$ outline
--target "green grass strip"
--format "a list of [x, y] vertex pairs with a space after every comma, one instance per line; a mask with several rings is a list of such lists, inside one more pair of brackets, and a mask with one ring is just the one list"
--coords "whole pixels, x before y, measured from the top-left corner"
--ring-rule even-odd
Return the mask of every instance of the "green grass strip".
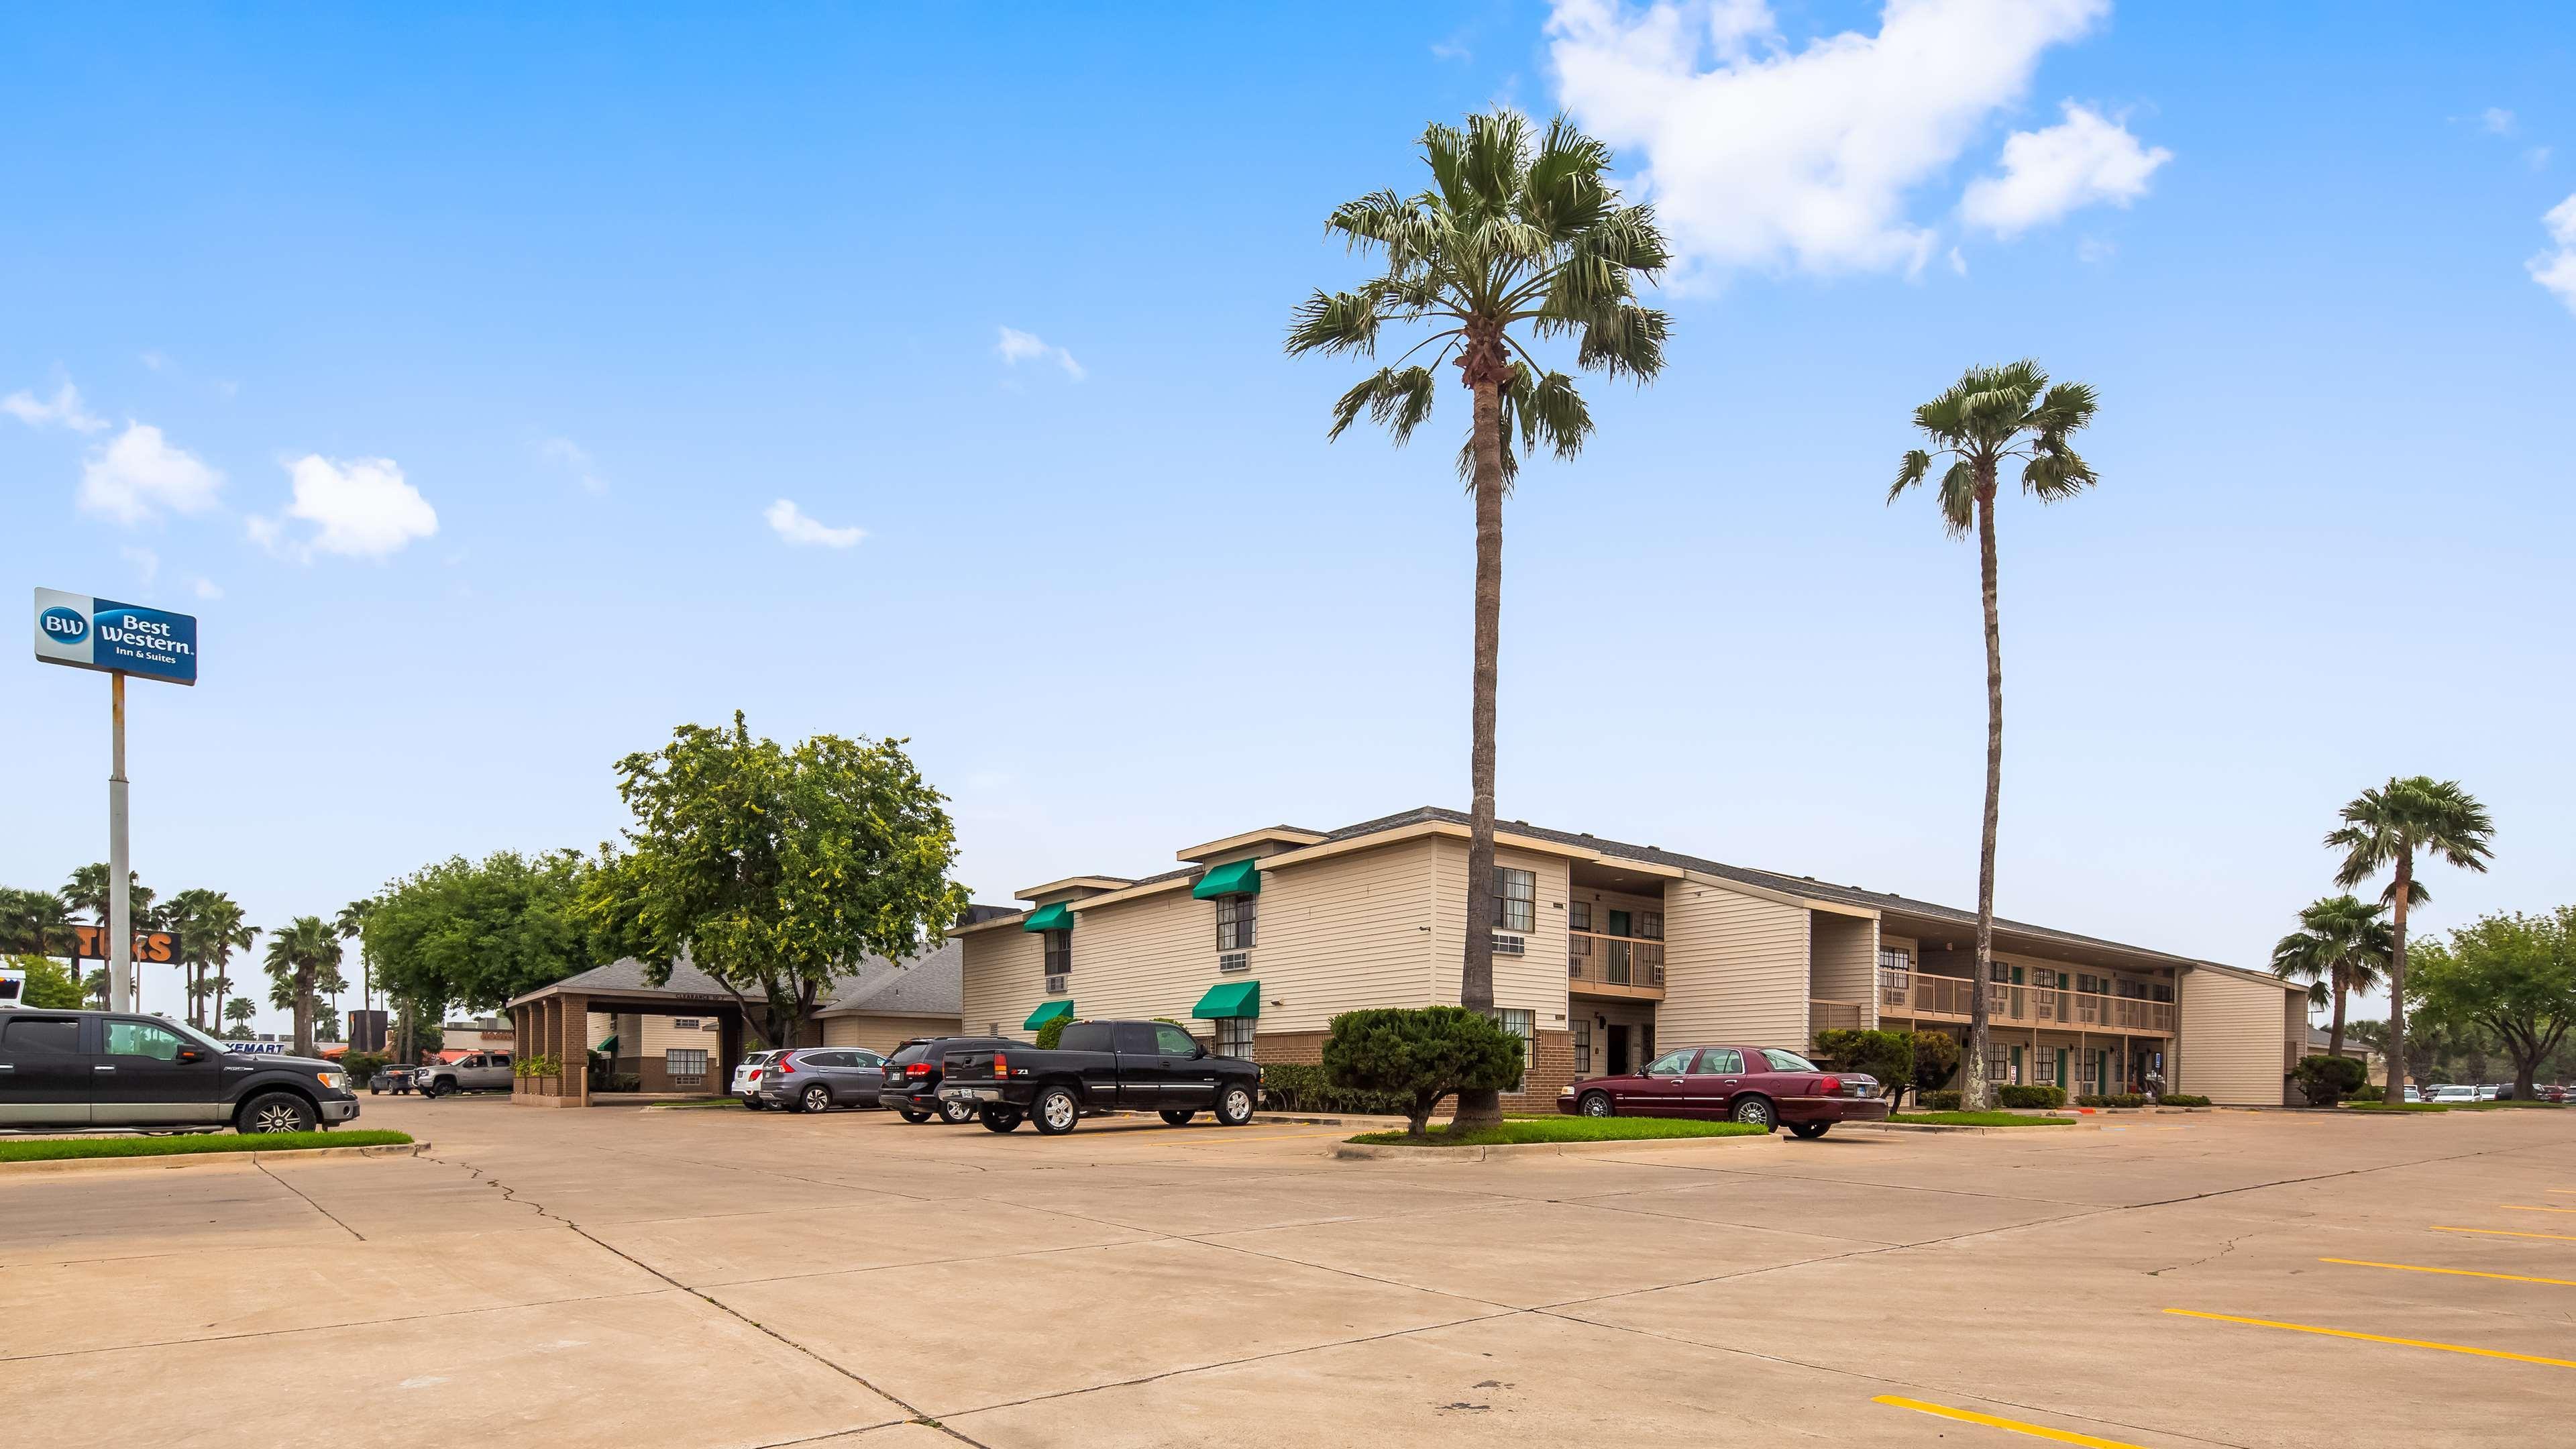
[[2075, 1125], [2076, 1118], [2030, 1116], [2007, 1112], [1946, 1111], [1942, 1112], [1892, 1114], [1891, 1120], [1898, 1123], [1933, 1125], [1995, 1127], [2037, 1127]]
[[1763, 1135], [1764, 1129], [1746, 1124], [1659, 1118], [1604, 1118], [1563, 1116], [1506, 1121], [1496, 1128], [1461, 1133], [1435, 1126], [1424, 1138], [1414, 1138], [1401, 1131], [1369, 1133], [1347, 1139], [1352, 1143], [1372, 1145], [1473, 1146]]
[[369, 1129], [240, 1135], [231, 1133], [186, 1136], [65, 1138], [0, 1141], [0, 1163], [105, 1158], [131, 1158], [409, 1144], [415, 1139], [400, 1131]]

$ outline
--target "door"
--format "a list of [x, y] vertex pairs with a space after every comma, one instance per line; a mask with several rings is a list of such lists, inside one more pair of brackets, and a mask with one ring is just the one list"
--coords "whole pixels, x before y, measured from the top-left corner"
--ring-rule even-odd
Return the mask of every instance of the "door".
[[1744, 1085], [1747, 1065], [1742, 1050], [1734, 1048], [1707, 1048], [1699, 1052], [1699, 1059], [1686, 1081], [1684, 1098], [1691, 1116], [1722, 1119], [1731, 1111], [1734, 1098]]
[[89, 1123], [93, 1057], [82, 1048], [82, 1018], [48, 1016], [35, 1012], [16, 1010], [0, 1013], [0, 1123], [13, 1126], [82, 1124]]
[[1165, 1105], [1164, 1096], [1168, 1069], [1155, 1029], [1157, 1024], [1148, 1022], [1121, 1022], [1115, 1026], [1117, 1100], [1124, 1107], [1155, 1110]]
[[202, 1123], [220, 1120], [225, 1078], [222, 1058], [183, 1038], [166, 1025], [146, 1019], [103, 1018], [101, 1051], [93, 1060], [92, 1120], [101, 1123]]
[[1159, 1022], [1154, 1024], [1161, 1081], [1161, 1108], [1174, 1110], [1214, 1108], [1218, 1081], [1212, 1060], [1187, 1031], [1172, 1024]]
[[851, 1064], [848, 1073], [852, 1099], [873, 1105], [880, 1103], [885, 1083], [885, 1059], [874, 1052], [854, 1050], [846, 1054]]
[[1631, 1070], [1630, 1028], [1625, 1024], [1610, 1024], [1606, 1030], [1606, 1062], [1607, 1074], [1613, 1076], [1626, 1076]]
[[1619, 1079], [1610, 1084], [1610, 1090], [1620, 1112], [1631, 1115], [1676, 1117], [1692, 1115], [1687, 1096], [1688, 1074], [1696, 1054], [1695, 1049], [1685, 1048], [1664, 1054], [1647, 1064], [1640, 1076]]

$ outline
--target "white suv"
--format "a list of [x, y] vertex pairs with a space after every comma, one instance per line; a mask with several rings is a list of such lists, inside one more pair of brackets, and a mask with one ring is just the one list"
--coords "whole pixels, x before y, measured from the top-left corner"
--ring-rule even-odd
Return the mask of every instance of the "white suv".
[[728, 1090], [751, 1110], [762, 1110], [766, 1104], [761, 1100], [760, 1087], [763, 1066], [782, 1053], [775, 1051], [754, 1051], [746, 1054], [735, 1069]]

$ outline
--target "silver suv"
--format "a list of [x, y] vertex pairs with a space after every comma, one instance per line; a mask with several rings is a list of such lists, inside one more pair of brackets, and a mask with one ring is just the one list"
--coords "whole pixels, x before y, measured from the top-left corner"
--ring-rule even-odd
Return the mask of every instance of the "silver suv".
[[434, 1097], [464, 1091], [511, 1091], [513, 1084], [512, 1058], [509, 1052], [484, 1051], [472, 1053], [452, 1063], [441, 1063], [419, 1068], [415, 1074], [415, 1084], [423, 1096]]

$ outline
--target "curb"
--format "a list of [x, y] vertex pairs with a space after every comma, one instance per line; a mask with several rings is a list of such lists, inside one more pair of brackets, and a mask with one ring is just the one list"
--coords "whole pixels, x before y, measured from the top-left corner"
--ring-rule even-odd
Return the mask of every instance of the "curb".
[[1642, 1148], [1660, 1148], [1681, 1146], [1746, 1145], [1777, 1142], [1770, 1136], [1734, 1135], [1637, 1139], [1585, 1142], [1502, 1144], [1456, 1147], [1337, 1143], [1330, 1156], [1345, 1160], [1399, 1160], [1453, 1162], [1477, 1162], [1519, 1156], [1581, 1156], [1611, 1154]]
[[141, 1168], [170, 1169], [206, 1166], [214, 1163], [284, 1161], [343, 1158], [415, 1156], [430, 1150], [433, 1144], [427, 1141], [409, 1143], [262, 1151], [254, 1150], [169, 1155], [84, 1158], [0, 1163], [0, 1179], [12, 1174], [24, 1175], [115, 1168]]
[[[2048, 1135], [2033, 1128], [2001, 1126], [1985, 1126], [1949, 1124], [1881, 1122], [1849, 1122], [1838, 1124], [1840, 1130], [1909, 1133], [1993, 1135]], [[2064, 1119], [2070, 1125], [2081, 1125], [2071, 1118]]]

